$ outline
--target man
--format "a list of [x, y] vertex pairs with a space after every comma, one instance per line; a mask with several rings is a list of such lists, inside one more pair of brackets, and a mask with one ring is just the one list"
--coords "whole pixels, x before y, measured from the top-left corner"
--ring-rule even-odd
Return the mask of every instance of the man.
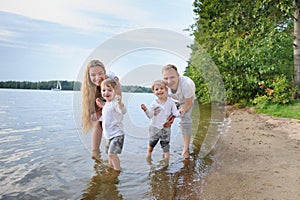
[[192, 130], [192, 120], [191, 115], [193, 104], [195, 97], [195, 85], [193, 81], [188, 77], [184, 76], [180, 76], [177, 69], [174, 65], [168, 64], [162, 68], [162, 77], [164, 81], [168, 87], [168, 95], [174, 100], [178, 107], [181, 115], [180, 119], [180, 124], [182, 131], [184, 143], [182, 154], [181, 154], [183, 158], [189, 158], [189, 146], [191, 138]]

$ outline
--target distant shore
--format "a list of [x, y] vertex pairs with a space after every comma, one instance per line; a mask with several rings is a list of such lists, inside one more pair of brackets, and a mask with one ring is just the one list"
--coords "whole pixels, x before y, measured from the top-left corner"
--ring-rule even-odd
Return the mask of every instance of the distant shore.
[[298, 120], [282, 118], [277, 118], [259, 114], [255, 114], [248, 109], [230, 109], [231, 124], [229, 128], [216, 145], [215, 152], [216, 161], [211, 172], [204, 178], [201, 191], [201, 199], [208, 200], [242, 199], [247, 200], [256, 199], [289, 200], [300, 199], [300, 124]]
[[[57, 85], [58, 81], [41, 81], [37, 82], [23, 81], [0, 81], [0, 89], [22, 89], [43, 90], [52, 90], [52, 89], [57, 87]], [[152, 93], [152, 89], [150, 87], [146, 87], [134, 85], [122, 85], [122, 92], [137, 93]], [[78, 91], [80, 91], [81, 87], [81, 82], [77, 81], [68, 81], [64, 80], [66, 81], [59, 81], [61, 85], [61, 90]]]

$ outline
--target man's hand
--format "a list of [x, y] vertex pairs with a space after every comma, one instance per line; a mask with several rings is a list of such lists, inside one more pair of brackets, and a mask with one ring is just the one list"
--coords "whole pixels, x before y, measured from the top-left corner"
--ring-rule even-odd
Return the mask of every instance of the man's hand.
[[178, 111], [179, 111], [180, 115], [184, 115], [186, 112], [184, 108], [182, 107], [180, 107]]

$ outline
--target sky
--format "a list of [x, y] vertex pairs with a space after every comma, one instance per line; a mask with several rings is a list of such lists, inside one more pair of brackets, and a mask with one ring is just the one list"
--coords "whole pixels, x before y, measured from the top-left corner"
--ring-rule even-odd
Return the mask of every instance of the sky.
[[[129, 84], [132, 79], [142, 78], [154, 73], [159, 74], [161, 66], [170, 63], [175, 64], [182, 74], [187, 64], [188, 52], [181, 52], [192, 39], [191, 33], [184, 30], [190, 27], [195, 21], [195, 17], [193, 13], [193, 0], [168, 1], [120, 0], [107, 1], [101, 0], [53, 0], [49, 1], [31, 0], [0, 0], [0, 81], [33, 81], [66, 80], [70, 81], [81, 80], [84, 68], [90, 59], [99, 59], [104, 63], [108, 70], [112, 71]], [[152, 79], [157, 77], [148, 76]]]

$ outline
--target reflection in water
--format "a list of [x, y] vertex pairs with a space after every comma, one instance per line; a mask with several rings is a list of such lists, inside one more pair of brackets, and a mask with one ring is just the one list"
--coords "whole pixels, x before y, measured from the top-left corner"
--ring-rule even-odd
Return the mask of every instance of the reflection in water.
[[209, 156], [209, 155], [216, 144], [221, 134], [224, 132], [228, 122], [225, 118], [225, 113], [226, 113], [224, 104], [220, 103], [211, 103], [213, 104], [200, 105], [197, 111], [197, 105], [193, 112], [193, 119], [199, 119], [199, 124], [194, 124], [194, 128], [193, 133], [194, 133], [193, 144], [194, 157], [198, 155], [199, 159]]
[[193, 156], [196, 161], [199, 156], [201, 146], [205, 138], [209, 128], [211, 120], [211, 104], [206, 104], [204, 105], [195, 105], [194, 107], [193, 114], [192, 112], [193, 119], [199, 119], [199, 123], [193, 123], [193, 137], [192, 144]]
[[117, 188], [119, 181], [118, 177], [120, 173], [121, 172], [117, 172], [111, 168], [101, 160], [96, 162], [95, 163], [94, 167], [96, 174], [91, 179], [87, 189], [83, 190], [82, 193], [82, 200], [110, 200], [108, 199], [117, 200], [121, 200], [123, 199]]
[[193, 112], [193, 117], [198, 123], [193, 123], [193, 139], [191, 152], [191, 157], [188, 159], [180, 159], [170, 164], [169, 166], [160, 168], [161, 169], [155, 170], [155, 169], [150, 171], [148, 177], [150, 181], [151, 189], [151, 193], [152, 199], [200, 199], [201, 186], [202, 178], [209, 172], [212, 161], [212, 154], [208, 154], [204, 159], [200, 154], [201, 146], [207, 135], [209, 128], [217, 131], [216, 134], [219, 134], [218, 129], [219, 123], [212, 123], [211, 116], [211, 104], [206, 104], [208, 105], [195, 106]]
[[171, 199], [200, 199], [201, 185], [202, 178], [204, 175], [204, 173], [207, 173], [210, 163], [205, 160], [200, 161], [196, 161], [192, 159], [179, 160], [173, 163], [169, 166], [156, 170], [151, 170], [148, 176], [150, 181], [151, 189], [151, 199], [162, 199], [166, 200]]

